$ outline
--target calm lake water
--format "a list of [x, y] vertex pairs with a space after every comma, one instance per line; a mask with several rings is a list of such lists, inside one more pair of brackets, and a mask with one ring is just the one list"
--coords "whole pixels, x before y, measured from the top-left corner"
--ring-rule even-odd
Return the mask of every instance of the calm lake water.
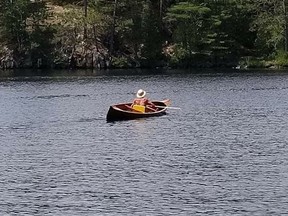
[[[288, 215], [288, 72], [283, 71], [241, 72], [213, 72], [205, 70], [196, 74], [169, 72], [141, 75], [127, 72], [102, 74], [53, 75], [42, 77], [1, 77], [0, 83], [0, 215], [49, 215], [53, 216], [90, 215], [104, 216], [117, 215], [175, 215], [179, 216], [234, 215], [260, 216], [267, 215]], [[137, 120], [107, 123], [105, 117], [110, 105], [134, 100], [134, 93], [140, 88], [145, 89], [151, 99], [161, 99], [170, 98], [172, 102], [171, 106], [181, 107], [181, 110], [169, 110], [166, 116]]]

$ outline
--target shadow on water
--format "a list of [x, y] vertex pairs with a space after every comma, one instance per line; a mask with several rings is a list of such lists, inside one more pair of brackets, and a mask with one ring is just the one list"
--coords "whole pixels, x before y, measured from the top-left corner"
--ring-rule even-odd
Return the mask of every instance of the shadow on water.
[[249, 75], [272, 75], [279, 74], [283, 75], [288, 74], [287, 69], [244, 69], [222, 68], [198, 68], [182, 69], [160, 68], [155, 68], [153, 69], [108, 69], [104, 70], [82, 69], [71, 70], [67, 69], [26, 69], [20, 69], [8, 70], [0, 71], [0, 80], [24, 81], [29, 81], [67, 79], [82, 79], [95, 77], [116, 76], [136, 76], [159, 75], [187, 75], [192, 74], [202, 76], [217, 77], [222, 76], [226, 76], [230, 74], [234, 76], [238, 74], [242, 76], [244, 74]]
[[167, 75], [187, 75], [192, 74], [202, 76], [217, 77], [222, 76], [226, 76], [230, 74], [234, 76], [238, 74], [242, 76], [244, 74], [249, 76], [253, 74], [253, 77], [255, 74], [262, 75], [272, 75], [279, 74], [283, 75], [288, 73], [286, 69], [279, 70], [271, 69], [244, 69], [218, 68], [198, 68], [182, 69], [160, 68], [156, 68], [152, 69], [108, 69], [104, 70], [82, 69], [71, 70], [67, 69], [26, 69], [20, 69], [8, 70], [0, 71], [0, 80], [23, 81], [56, 80], [74, 79], [97, 78], [101, 77], [128, 76]]
[[[234, 73], [257, 72], [261, 70], [247, 70], [225, 69], [221, 68], [211, 69], [206, 68], [180, 69], [154, 68], [156, 69], [116, 69], [104, 70], [80, 69], [76, 70], [62, 69], [58, 70], [50, 69], [41, 70], [37, 69], [22, 69], [8, 70], [0, 71], [0, 79], [8, 78], [13, 80], [30, 79], [35, 80], [39, 79], [52, 78], [58, 78], [71, 77], [69, 78], [78, 77], [89, 77], [106, 76], [141, 75], [148, 75], [183, 74], [201, 74], [205, 75], [217, 74], [219, 75], [233, 72]], [[288, 72], [284, 70], [281, 71], [277, 70], [279, 72]], [[270, 70], [266, 70], [267, 72], [272, 71]], [[260, 72], [263, 73], [263, 70]]]
[[38, 96], [35, 98], [41, 99], [45, 99], [60, 98], [75, 97], [89, 97], [89, 95], [76, 95], [65, 94], [61, 95], [52, 95], [42, 96]]
[[102, 117], [98, 117], [100, 118], [82, 118], [77, 121], [83, 123], [87, 122], [102, 121], [106, 121], [106, 118]]
[[33, 80], [49, 78], [64, 78], [87, 77], [110, 76], [136, 75], [154, 75], [166, 73], [166, 70], [162, 69], [126, 69], [122, 69], [100, 70], [94, 70], [90, 69], [84, 70], [85, 69], [73, 70], [64, 69], [58, 70], [42, 70], [20, 69], [16, 69], [14, 70], [10, 70], [0, 71], [0, 78], [4, 79], [5, 78], [11, 79], [14, 80], [29, 79]]

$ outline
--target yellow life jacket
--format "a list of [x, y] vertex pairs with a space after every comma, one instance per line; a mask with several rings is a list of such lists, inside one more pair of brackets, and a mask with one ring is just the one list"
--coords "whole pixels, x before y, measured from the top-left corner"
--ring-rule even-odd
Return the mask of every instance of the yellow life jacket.
[[133, 110], [135, 110], [142, 113], [145, 113], [145, 106], [139, 105], [133, 105]]

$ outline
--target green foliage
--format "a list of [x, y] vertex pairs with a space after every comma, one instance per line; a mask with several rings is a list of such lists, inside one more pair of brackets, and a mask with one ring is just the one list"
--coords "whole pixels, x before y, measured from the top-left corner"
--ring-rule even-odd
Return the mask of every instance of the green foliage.
[[211, 10], [207, 7], [200, 5], [196, 5], [192, 3], [186, 2], [181, 2], [169, 8], [166, 18], [167, 22], [171, 23], [173, 35], [174, 40], [177, 45], [177, 47], [185, 50], [185, 52], [181, 52], [181, 59], [185, 53], [185, 58], [191, 59], [193, 53], [199, 52], [203, 52], [203, 47], [204, 49], [206, 43], [209, 43], [209, 39], [211, 22], [210, 16]]
[[267, 67], [267, 61], [266, 61], [262, 58], [251, 56], [247, 56], [240, 59], [239, 64], [240, 68], [263, 68]]
[[40, 63], [42, 67], [50, 67], [53, 61], [54, 57], [54, 47], [53, 40], [55, 31], [51, 28], [44, 28], [44, 29], [38, 26], [35, 29], [31, 34], [30, 37], [32, 42], [31, 45], [30, 50], [30, 54], [32, 62], [33, 67], [37, 67], [41, 66], [39, 65]]
[[255, 34], [250, 29], [249, 23], [253, 22], [252, 21], [251, 15], [248, 9], [235, 1], [222, 1], [214, 2], [214, 1], [207, 4], [212, 10], [212, 32], [214, 33], [213, 37], [210, 37], [210, 41], [208, 44], [212, 56], [215, 56], [216, 58], [227, 59], [227, 57], [236, 59], [243, 55], [251, 54], [251, 50], [254, 48]]
[[128, 68], [130, 66], [129, 63], [128, 59], [126, 57], [122, 56], [123, 57], [113, 57], [112, 60], [112, 64], [114, 68]]
[[0, 20], [2, 28], [1, 29], [1, 40], [5, 42], [9, 49], [13, 50], [17, 53], [21, 54], [25, 53], [25, 49], [29, 44], [29, 35], [27, 31], [26, 32], [27, 25], [26, 21], [29, 17], [29, 2], [26, 0], [19, 0], [14, 2], [10, 2], [6, 0], [1, 8], [1, 20]]
[[275, 63], [279, 66], [286, 67], [288, 66], [288, 53], [282, 50], [279, 50], [276, 55], [275, 59]]
[[54, 27], [56, 32], [55, 33], [55, 39], [54, 44], [56, 44], [56, 48], [54, 52], [55, 57], [54, 61], [57, 66], [62, 66], [63, 63], [70, 64], [74, 54], [76, 51], [76, 46], [80, 44], [84, 43], [83, 30], [84, 32], [84, 14], [82, 10], [78, 7], [74, 6], [70, 6], [65, 8], [65, 9], [62, 13], [58, 15], [57, 19], [57, 23]]
[[174, 51], [170, 58], [170, 64], [173, 66], [182, 64], [185, 60], [188, 55], [187, 50], [186, 51], [183, 47], [175, 45], [173, 49], [174, 49]]
[[165, 19], [172, 26], [172, 30], [174, 42], [181, 46], [191, 58], [195, 56], [193, 53], [201, 53], [205, 56], [210, 55], [212, 59], [216, 60], [215, 64], [219, 64], [219, 60], [224, 61], [236, 59], [243, 55], [252, 54], [254, 47], [254, 42], [256, 39], [256, 34], [250, 30], [250, 25], [253, 21], [250, 9], [241, 1], [216, 1], [212, 0], [200, 1], [195, 0], [193, 1], [179, 2], [170, 8]]
[[143, 38], [143, 46], [141, 50], [142, 57], [145, 59], [145, 64], [154, 64], [159, 60], [161, 59], [162, 55], [162, 41], [160, 29], [159, 12], [155, 10], [154, 6], [151, 2], [150, 4], [148, 4], [146, 8], [144, 8], [145, 12], [145, 16], [143, 18], [142, 30]]
[[[8, 49], [12, 51], [14, 60], [17, 66], [21, 67], [25, 67], [27, 60], [32, 58], [32, 62], [34, 61], [33, 57], [38, 58], [46, 58], [51, 53], [51, 49], [44, 49], [50, 46], [51, 38], [54, 36], [50, 27], [45, 21], [48, 16], [46, 5], [44, 2], [32, 2], [28, 0], [17, 0], [9, 1], [5, 0], [2, 4], [1, 11], [1, 19], [0, 23], [1, 29], [1, 41], [5, 44]], [[42, 51], [42, 55], [35, 55], [31, 53], [37, 53]], [[32, 65], [29, 62], [28, 65]], [[48, 53], [43, 53], [47, 51]]]
[[[129, 62], [133, 59], [136, 66], [139, 62], [144, 66], [154, 66], [165, 59], [163, 53], [168, 57], [171, 64], [185, 66], [201, 64], [207, 62], [218, 65], [220, 61], [236, 61], [245, 56], [252, 56], [243, 61], [245, 65], [263, 66], [263, 58], [275, 58], [275, 63], [281, 65], [287, 65], [287, 53], [281, 50], [288, 50], [288, 0], [177, 0], [150, 1], [146, 0], [87, 0], [88, 6], [87, 13], [84, 13], [85, 0], [51, 0], [47, 1], [13, 0], [0, 0], [0, 53], [9, 53], [13, 58], [17, 66], [22, 67], [30, 60], [30, 66], [38, 66], [40, 61], [43, 66], [47, 66], [53, 62], [65, 62], [69, 64], [78, 57], [83, 59], [88, 53], [95, 57], [104, 53], [111, 55], [104, 60], [110, 59], [113, 66], [122, 67], [132, 66]], [[55, 4], [64, 6], [60, 11], [51, 15], [48, 5]], [[168, 55], [164, 50], [171, 47]]]
[[140, 53], [141, 47], [144, 41], [143, 34], [144, 29], [143, 28], [144, 11], [145, 5], [142, 0], [127, 0], [127, 5], [126, 10], [122, 10], [121, 17], [121, 21], [120, 19], [117, 26], [117, 30], [119, 37], [118, 36], [120, 46], [119, 49], [126, 53], [128, 53], [138, 60], [140, 57]]
[[260, 54], [267, 53], [266, 55], [275, 53], [278, 50], [285, 49], [284, 45], [284, 41], [287, 40], [284, 32], [287, 24], [287, 18], [285, 14], [288, 9], [286, 0], [278, 1], [258, 0], [250, 4], [255, 16], [251, 26], [252, 29], [257, 32], [256, 44]]
[[79, 5], [83, 4], [83, 0], [51, 0], [49, 1], [53, 4], [60, 5], [64, 6], [72, 4], [73, 5]]

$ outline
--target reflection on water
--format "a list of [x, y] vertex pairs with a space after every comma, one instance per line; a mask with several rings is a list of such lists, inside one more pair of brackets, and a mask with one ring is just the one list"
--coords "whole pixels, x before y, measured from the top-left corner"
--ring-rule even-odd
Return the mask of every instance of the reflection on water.
[[[51, 69], [43, 70], [20, 69], [16, 69], [14, 70], [9, 70], [1, 71], [0, 78], [8, 78], [12, 80], [36, 80], [64, 78], [64, 79], [71, 78], [95, 77], [100, 76], [116, 76], [135, 75], [139, 76], [140, 75], [151, 75], [167, 73], [167, 70], [161, 69], [128, 69], [130, 70], [124, 69], [102, 70], [88, 70], [90, 69], [84, 70], [49, 70]], [[183, 73], [183, 70], [180, 71]]]
[[[245, 72], [227, 73], [223, 72], [183, 73], [161, 72], [156, 75], [146, 74], [141, 76], [121, 71], [124, 74], [91, 76], [60, 76], [4, 78], [0, 80], [0, 149], [0, 215], [286, 215], [288, 211], [287, 203], [288, 171], [287, 155], [288, 127], [287, 109], [288, 74], [284, 71]], [[119, 122], [107, 123], [105, 118], [109, 105], [133, 100], [134, 94], [140, 87], [146, 90], [150, 99], [161, 99], [170, 98], [172, 102], [171, 106], [181, 107], [181, 111], [169, 109], [167, 115], [159, 117]]]

